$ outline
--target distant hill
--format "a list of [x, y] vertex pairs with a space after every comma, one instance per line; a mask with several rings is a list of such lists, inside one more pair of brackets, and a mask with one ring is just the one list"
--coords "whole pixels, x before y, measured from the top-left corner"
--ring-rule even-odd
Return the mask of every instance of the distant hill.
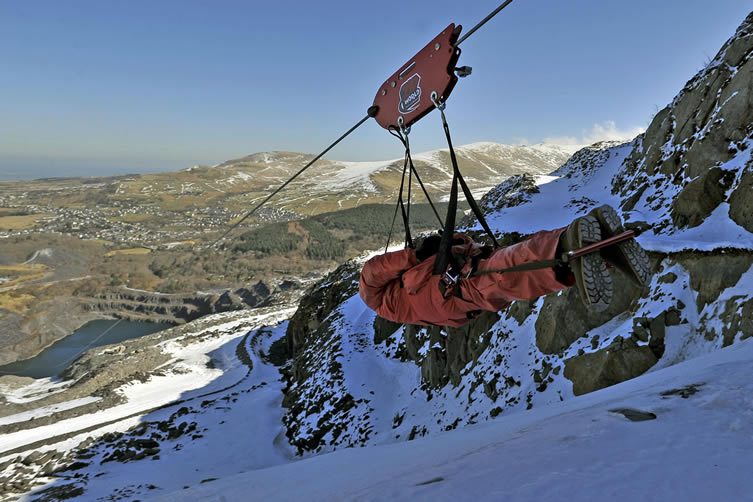
[[[300, 181], [295, 181], [273, 205], [287, 210], [310, 214], [350, 207], [369, 202], [377, 203], [393, 201], [399, 187], [403, 165], [403, 158], [383, 161], [357, 162], [322, 160], [313, 166]], [[567, 146], [543, 144], [526, 146], [517, 146], [486, 142], [481, 142], [458, 147], [457, 152], [459, 164], [472, 190], [480, 195], [510, 176], [521, 174], [546, 175], [565, 163], [576, 148]], [[314, 157], [306, 154], [278, 151], [258, 153], [225, 162], [211, 168], [192, 168], [187, 171], [198, 176], [215, 176], [215, 186], [235, 192], [240, 189], [257, 193], [257, 199], [274, 187], [282, 183]], [[449, 152], [445, 149], [414, 154], [413, 160], [430, 194], [441, 200], [449, 191], [452, 175]]]
[[[197, 233], [209, 236], [226, 228], [302, 168], [314, 156], [295, 152], [262, 152], [210, 166], [196, 166], [176, 172], [126, 175], [114, 177], [50, 178], [17, 182], [0, 182], [0, 208], [23, 209], [29, 214], [46, 215], [47, 219], [29, 232], [49, 231], [75, 234], [83, 238], [95, 238], [118, 242], [138, 240], [141, 244], [152, 245], [197, 238]], [[361, 162], [320, 160], [257, 213], [247, 224], [286, 221], [363, 205], [395, 202], [401, 179], [403, 163], [401, 159]], [[478, 197], [511, 176], [526, 174], [536, 176], [547, 174], [562, 166], [574, 151], [573, 147], [543, 144], [527, 146], [515, 146], [484, 142], [457, 147], [457, 157], [468, 184]], [[414, 154], [414, 163], [433, 200], [440, 202], [447, 199], [452, 177], [450, 158], [447, 149]], [[413, 200], [417, 203], [426, 202], [423, 193], [416, 187]]]

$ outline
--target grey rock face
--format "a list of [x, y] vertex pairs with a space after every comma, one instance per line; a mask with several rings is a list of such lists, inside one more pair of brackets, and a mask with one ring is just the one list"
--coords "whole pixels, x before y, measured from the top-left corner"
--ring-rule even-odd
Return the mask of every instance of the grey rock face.
[[753, 195], [753, 170], [749, 170], [744, 172], [740, 179], [737, 187], [732, 193], [729, 199], [730, 207], [730, 216], [736, 223], [750, 232], [753, 232]]
[[357, 293], [358, 289], [358, 280], [360, 273], [357, 265], [353, 262], [348, 262], [326, 276], [323, 280], [312, 286], [302, 299], [296, 312], [291, 319], [286, 335], [290, 355], [295, 355], [306, 343], [307, 339], [319, 331], [322, 323], [343, 301]]
[[640, 142], [626, 162], [626, 168], [615, 181], [615, 191], [624, 199], [623, 210], [633, 210], [640, 201], [656, 212], [671, 208], [656, 229], [671, 233], [672, 228], [698, 227], [723, 201], [731, 204], [730, 216], [740, 225], [750, 230], [753, 226], [751, 212], [753, 192], [744, 188], [750, 186], [751, 168], [750, 154], [740, 154], [753, 148], [753, 36], [753, 15], [750, 15], [707, 67], [687, 83], [670, 105], [657, 114]]
[[566, 361], [564, 375], [573, 382], [573, 391], [577, 396], [619, 383], [642, 374], [654, 365], [658, 359], [651, 349], [646, 346], [638, 346], [633, 340], [621, 340], [605, 349], [597, 352], [576, 356]]
[[614, 297], [608, 308], [602, 312], [596, 312], [587, 308], [580, 299], [577, 292], [574, 288], [567, 291], [560, 295], [550, 295], [545, 298], [543, 306], [536, 320], [536, 340], [538, 348], [546, 354], [553, 354], [560, 353], [589, 331], [603, 324], [622, 312], [628, 310], [635, 299], [640, 296], [640, 289], [620, 272], [615, 270], [612, 274], [615, 284]]

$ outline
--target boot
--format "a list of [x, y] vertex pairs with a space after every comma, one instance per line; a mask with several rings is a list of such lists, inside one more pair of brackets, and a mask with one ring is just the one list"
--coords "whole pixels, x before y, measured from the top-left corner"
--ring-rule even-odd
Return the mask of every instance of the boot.
[[[607, 264], [599, 253], [593, 253], [571, 260], [568, 264], [575, 278], [575, 282], [581, 298], [587, 306], [597, 311], [602, 311], [606, 309], [611, 301], [613, 292], [612, 278], [607, 269]], [[564, 252], [578, 249], [595, 242], [602, 240], [600, 223], [594, 215], [590, 214], [583, 217], [578, 218], [569, 225], [561, 237], [561, 247]]]
[[[648, 256], [635, 239], [631, 239], [604, 249], [600, 252], [606, 260], [625, 273], [634, 282], [643, 288], [648, 285], [651, 277], [650, 262]], [[603, 239], [607, 238], [625, 231], [622, 221], [615, 209], [606, 204], [593, 210], [588, 214], [595, 217], [599, 222]]]

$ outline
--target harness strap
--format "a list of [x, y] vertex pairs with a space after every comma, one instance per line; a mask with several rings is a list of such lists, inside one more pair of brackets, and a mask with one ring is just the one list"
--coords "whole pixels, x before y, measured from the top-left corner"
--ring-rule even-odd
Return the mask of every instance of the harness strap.
[[[400, 211], [403, 219], [406, 239], [406, 247], [414, 247], [409, 227], [410, 221], [410, 210], [412, 198], [412, 188], [413, 178], [414, 176], [432, 210], [440, 226], [444, 225], [438, 211], [427, 190], [413, 162], [412, 157], [409, 139], [410, 126], [409, 128], [402, 127], [401, 129], [391, 128], [388, 131], [402, 143], [405, 149], [403, 170], [399, 194], [385, 250], [385, 253], [389, 247], [398, 211]], [[408, 199], [406, 204], [402, 197], [406, 170], [408, 171]]]
[[401, 182], [399, 190], [397, 203], [395, 209], [385, 249], [385, 253], [387, 252], [392, 236], [398, 211], [400, 211], [403, 221], [405, 236], [405, 246], [412, 248], [414, 247], [410, 231], [409, 224], [408, 214], [403, 200], [403, 196], [406, 172], [408, 168], [408, 157], [406, 153], [402, 174]]
[[440, 227], [443, 227], [444, 223], [421, 178], [418, 171], [413, 163], [409, 137], [410, 128], [404, 128], [402, 131], [395, 128], [393, 128], [388, 131], [399, 140], [403, 145], [405, 149], [405, 156], [407, 157], [409, 168], [423, 192], [426, 199], [439, 223]]
[[454, 265], [451, 250], [452, 241], [455, 229], [455, 222], [457, 209], [458, 185], [462, 188], [465, 197], [476, 217], [492, 240], [495, 248], [500, 248], [499, 244], [475, 200], [460, 171], [453, 145], [449, 128], [444, 111], [445, 104], [440, 102], [437, 95], [433, 93], [431, 97], [436, 107], [440, 111], [443, 127], [448, 144], [453, 171], [453, 177], [448, 208], [438, 254], [432, 274], [444, 276], [441, 283], [445, 283], [445, 290], [455, 284], [451, 281], [457, 275], [450, 273]]

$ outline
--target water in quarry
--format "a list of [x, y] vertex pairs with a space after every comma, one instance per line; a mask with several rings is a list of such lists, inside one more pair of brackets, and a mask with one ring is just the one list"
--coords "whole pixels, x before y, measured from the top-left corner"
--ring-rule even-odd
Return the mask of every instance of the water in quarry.
[[54, 343], [35, 357], [5, 365], [0, 367], [0, 375], [12, 375], [36, 378], [55, 377], [59, 375], [71, 364], [87, 350], [96, 347], [117, 343], [147, 335], [169, 328], [171, 324], [115, 320], [96, 320], [88, 323], [77, 330], [72, 334]]

